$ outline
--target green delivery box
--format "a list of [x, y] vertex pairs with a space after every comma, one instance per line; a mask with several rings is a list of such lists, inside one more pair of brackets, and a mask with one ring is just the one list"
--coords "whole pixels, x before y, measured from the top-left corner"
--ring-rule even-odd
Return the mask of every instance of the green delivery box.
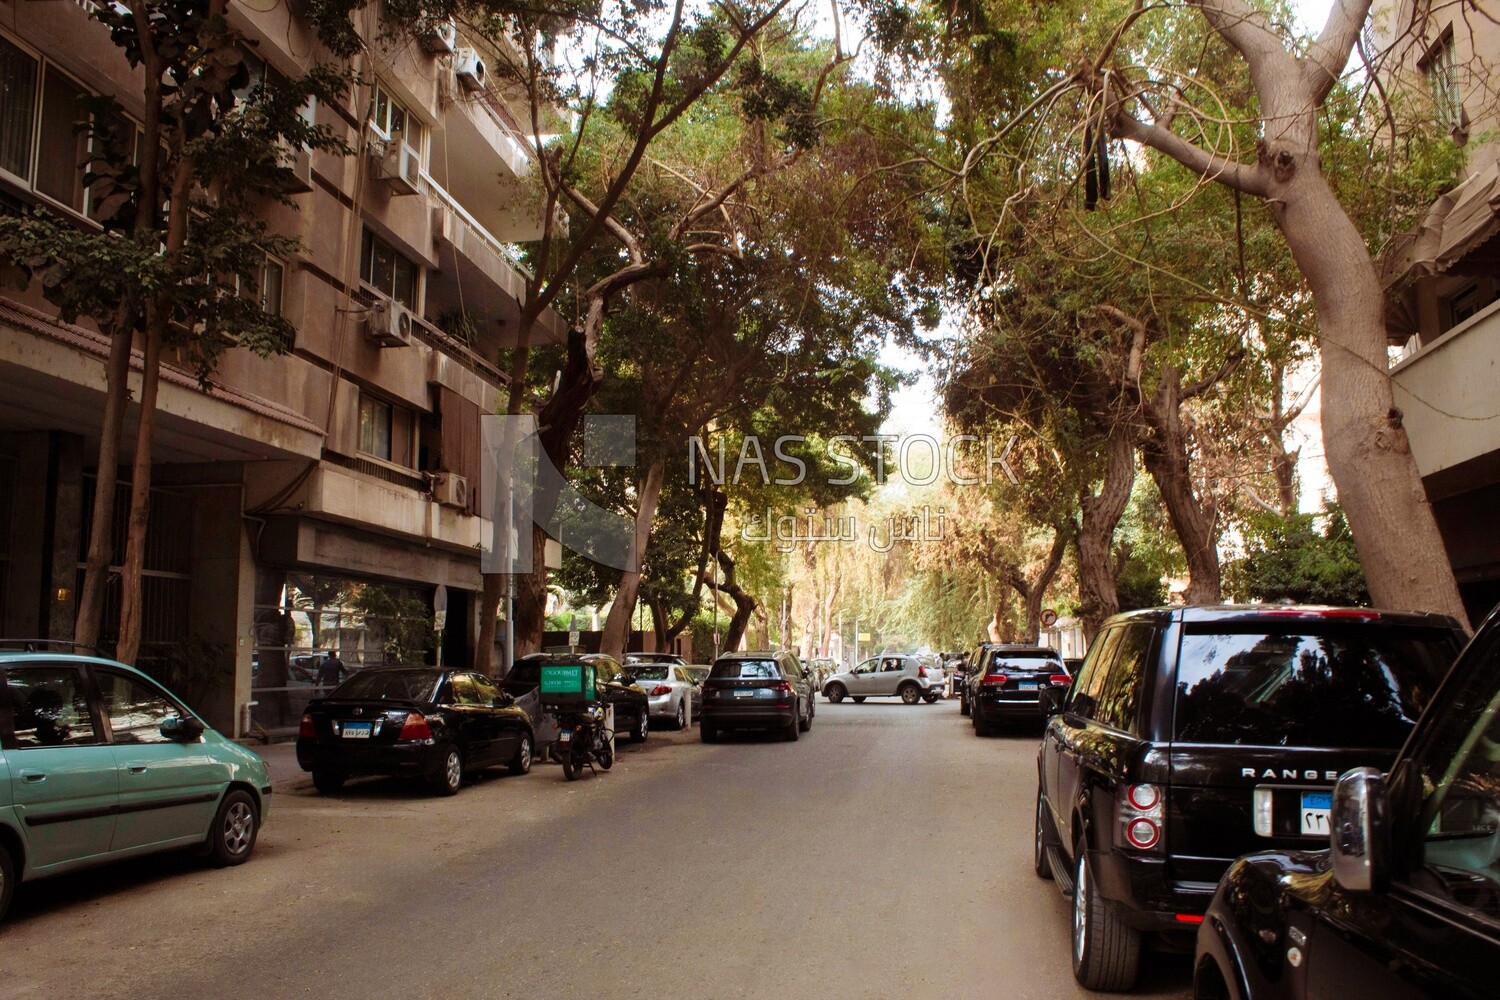
[[597, 700], [594, 666], [582, 664], [545, 664], [541, 666], [540, 689], [540, 700], [544, 708], [555, 710], [560, 709], [575, 709], [585, 707]]

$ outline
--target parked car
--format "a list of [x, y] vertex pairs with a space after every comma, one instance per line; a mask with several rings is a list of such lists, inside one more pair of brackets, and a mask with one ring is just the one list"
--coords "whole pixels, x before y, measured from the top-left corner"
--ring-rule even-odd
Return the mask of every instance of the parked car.
[[647, 694], [650, 717], [665, 720], [675, 729], [680, 730], [686, 727], [689, 709], [695, 719], [701, 710], [701, 694], [699, 686], [685, 666], [667, 662], [652, 663], [644, 662], [627, 666], [623, 669], [627, 677]]
[[823, 686], [832, 675], [837, 672], [837, 663], [830, 657], [815, 657], [810, 662], [812, 674], [812, 679], [815, 689], [821, 691]]
[[0, 651], [0, 775], [9, 775], [0, 785], [0, 918], [5, 914], [18, 883], [124, 858], [173, 849], [196, 848], [219, 866], [238, 865], [250, 857], [270, 804], [271, 783], [265, 764], [255, 753], [221, 736], [166, 689], [133, 668], [109, 659], [38, 651]]
[[968, 679], [970, 716], [976, 736], [988, 736], [1006, 723], [1036, 726], [1045, 720], [1038, 711], [1041, 693], [1050, 686], [1066, 688], [1073, 680], [1057, 651], [1046, 647], [1023, 645], [997, 645], [985, 646], [979, 668]]
[[634, 652], [623, 654], [622, 665], [627, 668], [637, 664], [654, 663], [671, 663], [677, 665], [686, 665], [685, 657], [676, 654], [661, 652]]
[[715, 661], [709, 678], [704, 684], [700, 731], [703, 742], [714, 742], [722, 731], [745, 729], [766, 729], [780, 731], [787, 740], [794, 741], [811, 728], [815, 710], [814, 688], [797, 658], [789, 652], [727, 652]]
[[301, 720], [296, 747], [298, 765], [310, 772], [316, 789], [327, 795], [338, 791], [349, 777], [375, 775], [410, 775], [425, 778], [437, 793], [451, 796], [460, 790], [464, 776], [492, 766], [506, 765], [513, 774], [526, 774], [531, 768], [535, 742], [530, 718], [492, 680], [479, 674], [426, 667], [386, 667], [361, 670], [325, 696], [310, 702]]
[[1376, 768], [1359, 767], [1342, 775], [1332, 792], [1325, 850], [1266, 850], [1238, 860], [1221, 881], [1198, 933], [1194, 980], [1199, 1000], [1341, 1000], [1348, 997], [1477, 1000], [1496, 996], [1496, 969], [1500, 967], [1500, 613], [1495, 613], [1469, 644], [1428, 706], [1385, 779]]
[[1171, 946], [1188, 946], [1218, 883], [1234, 858], [1255, 849], [1307, 849], [1328, 837], [1332, 785], [1341, 773], [1358, 766], [1388, 767], [1451, 664], [1463, 637], [1455, 622], [1443, 616], [1295, 606], [1157, 608], [1118, 616], [1105, 623], [1070, 689], [1048, 688], [1043, 700], [1051, 715], [1039, 750], [1034, 849], [1034, 868], [1074, 899], [1072, 964], [1077, 981], [1091, 989], [1127, 990], [1136, 979], [1143, 934], [1163, 936]]
[[931, 667], [917, 656], [904, 654], [883, 654], [861, 663], [851, 670], [835, 674], [823, 685], [822, 692], [829, 701], [836, 704], [851, 696], [856, 703], [861, 703], [868, 697], [899, 696], [906, 704], [915, 704], [924, 699], [932, 703], [942, 696], [943, 682], [941, 671]]
[[710, 675], [713, 666], [707, 664], [688, 664], [684, 667], [697, 684], [701, 685]]
[[542, 664], [590, 664], [594, 665], [600, 703], [614, 709], [614, 732], [634, 743], [644, 742], [648, 737], [650, 712], [648, 695], [641, 687], [633, 683], [614, 658], [605, 654], [556, 654], [534, 653], [519, 658], [507, 676], [507, 683], [514, 676], [517, 684], [530, 683], [528, 690], [534, 690], [540, 685], [540, 669]]

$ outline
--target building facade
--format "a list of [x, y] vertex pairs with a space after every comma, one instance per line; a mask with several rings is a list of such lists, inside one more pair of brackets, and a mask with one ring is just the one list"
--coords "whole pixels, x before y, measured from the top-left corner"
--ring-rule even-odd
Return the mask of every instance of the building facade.
[[[266, 259], [259, 295], [297, 329], [292, 352], [264, 360], [241, 348], [226, 351], [205, 390], [183, 365], [166, 364], [161, 382], [145, 577], [144, 665], [167, 661], [201, 687], [195, 703], [225, 733], [295, 726], [324, 652], [333, 649], [348, 667], [376, 664], [418, 649], [436, 649], [449, 662], [468, 662], [477, 632], [479, 549], [489, 524], [479, 514], [479, 421], [507, 401], [499, 354], [513, 340], [527, 280], [515, 247], [541, 235], [543, 201], [534, 182], [529, 107], [486, 70], [508, 56], [448, 25], [418, 41], [383, 42], [373, 3], [361, 28], [368, 44], [347, 106], [311, 105], [304, 112], [341, 134], [355, 155], [294, 152], [294, 207], [271, 205], [265, 215], [276, 231], [301, 238], [296, 259]], [[89, 326], [62, 324], [34, 286], [7, 280], [0, 292], [0, 637], [71, 638], [95, 478], [108, 474], [117, 481], [116, 562], [122, 554], [128, 470], [96, 470], [108, 340]], [[43, 205], [92, 226], [76, 122], [80, 94], [107, 93], [138, 114], [141, 85], [84, 0], [0, 0], [0, 202], [8, 212]], [[326, 57], [297, 5], [230, 3], [230, 20], [249, 40], [253, 70], [296, 76]], [[549, 310], [535, 339], [560, 343], [564, 324]], [[112, 637], [119, 594], [110, 593], [105, 637]], [[129, 456], [135, 418], [129, 414], [122, 446]]]
[[1394, 240], [1379, 260], [1388, 290], [1388, 329], [1401, 357], [1394, 367], [1395, 399], [1471, 618], [1476, 622], [1500, 601], [1500, 537], [1493, 512], [1500, 507], [1500, 134], [1500, 23], [1463, 5], [1400, 0], [1394, 7], [1378, 10], [1373, 25], [1378, 48], [1387, 52], [1381, 67], [1388, 90], [1435, 117], [1453, 141], [1465, 146], [1466, 164], [1458, 184], [1433, 204], [1420, 226]]

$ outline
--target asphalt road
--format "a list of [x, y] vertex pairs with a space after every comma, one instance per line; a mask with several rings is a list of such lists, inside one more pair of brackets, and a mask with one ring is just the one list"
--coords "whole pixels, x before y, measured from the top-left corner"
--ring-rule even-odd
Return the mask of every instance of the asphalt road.
[[[278, 792], [254, 858], [238, 869], [211, 871], [182, 856], [154, 859], [23, 886], [0, 936], [0, 997], [527, 997], [1069, 998], [1083, 996], [1068, 972], [1068, 903], [1030, 868], [1035, 735], [977, 739], [953, 702], [908, 707], [898, 703], [820, 704], [813, 729], [795, 744], [754, 737], [703, 746], [695, 733], [654, 734], [643, 749], [625, 747], [613, 771], [566, 784], [557, 766], [540, 764], [529, 777], [483, 776], [452, 799], [434, 799], [400, 781], [353, 782], [337, 797], [319, 797], [282, 748], [269, 751]], [[1187, 958], [1148, 954], [1141, 994], [1178, 999], [1191, 994]]]

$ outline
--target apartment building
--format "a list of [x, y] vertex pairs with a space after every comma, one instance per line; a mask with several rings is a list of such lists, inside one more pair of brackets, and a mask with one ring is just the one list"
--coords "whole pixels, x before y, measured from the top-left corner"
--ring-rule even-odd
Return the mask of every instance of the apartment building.
[[1399, 0], [1394, 7], [1376, 11], [1371, 48], [1390, 49], [1382, 70], [1388, 90], [1433, 115], [1468, 157], [1460, 182], [1436, 201], [1421, 224], [1394, 240], [1379, 261], [1388, 290], [1388, 330], [1401, 355], [1393, 371], [1396, 401], [1471, 617], [1476, 621], [1500, 601], [1500, 532], [1495, 532], [1495, 510], [1500, 507], [1500, 133], [1500, 27], [1491, 4], [1479, 12], [1468, 5]]
[[[430, 641], [420, 621], [441, 609], [438, 645], [447, 662], [468, 662], [477, 632], [479, 548], [488, 523], [479, 516], [479, 419], [506, 404], [506, 379], [496, 360], [513, 341], [526, 278], [515, 247], [540, 236], [542, 199], [534, 184], [529, 109], [490, 70], [504, 54], [446, 24], [419, 41], [383, 44], [374, 3], [361, 30], [370, 44], [348, 106], [308, 106], [306, 113], [341, 133], [357, 155], [297, 152], [295, 206], [267, 209], [275, 230], [301, 237], [296, 259], [266, 259], [259, 294], [296, 327], [294, 350], [265, 360], [238, 348], [226, 352], [206, 390], [184, 369], [168, 363], [162, 377], [145, 584], [145, 657], [175, 657], [207, 678], [199, 701], [214, 725], [227, 732], [295, 725], [323, 652], [332, 648], [349, 667], [379, 663], [403, 647]], [[129, 472], [95, 469], [108, 343], [94, 328], [60, 323], [37, 289], [0, 272], [0, 636], [70, 638], [95, 477]], [[75, 122], [79, 94], [107, 92], [138, 113], [140, 84], [83, 0], [0, 0], [0, 205], [12, 211], [40, 204], [92, 226]], [[230, 17], [252, 44], [255, 71], [299, 75], [323, 54], [297, 3], [230, 2]], [[560, 343], [566, 328], [550, 311], [538, 337]], [[125, 492], [117, 493], [116, 560], [123, 549]], [[111, 592], [106, 632], [113, 628], [119, 594]]]

